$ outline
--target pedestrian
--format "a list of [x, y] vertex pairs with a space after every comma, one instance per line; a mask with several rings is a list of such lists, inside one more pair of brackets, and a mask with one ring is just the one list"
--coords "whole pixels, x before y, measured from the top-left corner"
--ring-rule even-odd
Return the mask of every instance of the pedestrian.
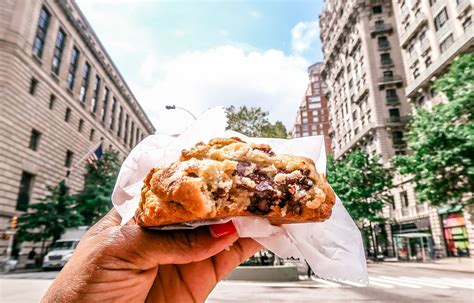
[[70, 260], [55, 279], [43, 298], [43, 302], [69, 302], [82, 301], [86, 302], [108, 300], [113, 301], [142, 302], [146, 301], [159, 302], [203, 302], [219, 281], [227, 275], [237, 266], [260, 249], [261, 245], [249, 238], [239, 238], [231, 222], [207, 228], [203, 227], [192, 230], [159, 231], [142, 228], [133, 224], [120, 226], [120, 216], [114, 208], [109, 213], [90, 229], [83, 237]]
[[28, 256], [28, 260], [34, 260], [36, 256], [36, 252], [34, 246], [30, 252], [29, 252]]

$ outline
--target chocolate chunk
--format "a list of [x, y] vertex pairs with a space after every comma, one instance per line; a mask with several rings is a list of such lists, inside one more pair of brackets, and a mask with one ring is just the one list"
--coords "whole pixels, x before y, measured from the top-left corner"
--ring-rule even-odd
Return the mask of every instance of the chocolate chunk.
[[272, 185], [272, 182], [268, 180], [265, 180], [257, 184], [256, 189], [258, 191], [274, 191], [274, 189]]
[[308, 176], [310, 175], [310, 170], [309, 169], [305, 169], [303, 172], [303, 175]]
[[275, 153], [272, 151], [270, 146], [266, 144], [258, 144], [253, 146], [254, 148], [255, 149], [260, 150], [271, 156], [275, 156]]
[[237, 164], [236, 173], [236, 174], [240, 176], [244, 176], [247, 168], [252, 164], [248, 162], [239, 161]]
[[314, 184], [313, 180], [309, 178], [305, 177], [300, 180], [299, 185], [305, 190], [310, 190], [311, 188]]
[[270, 211], [270, 204], [268, 200], [260, 200], [257, 204], [257, 206], [261, 211], [266, 212]]
[[217, 190], [213, 192], [212, 193], [213, 199], [216, 200], [218, 199], [226, 196], [226, 193], [224, 189], [222, 188], [217, 188]]
[[190, 173], [186, 176], [194, 178], [198, 178], [198, 175], [192, 172]]
[[302, 211], [301, 206], [298, 204], [294, 205], [292, 208], [292, 212], [296, 215], [301, 215]]

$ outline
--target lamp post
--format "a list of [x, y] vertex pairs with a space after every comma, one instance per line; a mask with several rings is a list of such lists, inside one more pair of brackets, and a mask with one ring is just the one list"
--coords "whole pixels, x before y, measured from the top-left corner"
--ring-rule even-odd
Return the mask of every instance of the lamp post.
[[167, 110], [171, 110], [178, 109], [182, 110], [186, 112], [192, 116], [194, 120], [197, 120], [196, 116], [190, 111], [185, 108], [181, 107], [177, 107], [174, 105], [166, 105], [165, 107]]

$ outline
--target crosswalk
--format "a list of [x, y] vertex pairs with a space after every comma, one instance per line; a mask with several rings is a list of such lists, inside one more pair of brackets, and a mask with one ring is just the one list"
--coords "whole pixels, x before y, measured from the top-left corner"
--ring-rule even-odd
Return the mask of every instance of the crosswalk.
[[312, 281], [317, 282], [322, 287], [332, 288], [343, 287], [362, 287], [387, 288], [408, 288], [417, 289], [424, 288], [447, 289], [465, 289], [474, 290], [474, 279], [466, 278], [459, 278], [457, 279], [445, 277], [419, 277], [397, 276], [387, 276], [383, 275], [375, 276], [369, 276], [369, 281], [368, 285], [351, 281], [330, 281], [322, 279], [316, 277], [312, 277]]

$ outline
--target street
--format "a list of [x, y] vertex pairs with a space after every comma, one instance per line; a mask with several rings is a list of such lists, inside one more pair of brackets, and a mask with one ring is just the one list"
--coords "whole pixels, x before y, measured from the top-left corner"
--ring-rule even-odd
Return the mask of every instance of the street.
[[[355, 283], [337, 283], [319, 279], [314, 277], [310, 280], [301, 276], [302, 282], [255, 282], [223, 281], [215, 289], [208, 298], [208, 302], [312, 302], [316, 299], [323, 302], [355, 302], [359, 301], [372, 302], [421, 302], [437, 301], [450, 302], [472, 302], [474, 298], [474, 276], [468, 273], [442, 270], [400, 267], [386, 264], [369, 264], [370, 283], [368, 287]], [[0, 296], [3, 302], [38, 302], [58, 272], [52, 272], [40, 272], [12, 274], [0, 276]]]

